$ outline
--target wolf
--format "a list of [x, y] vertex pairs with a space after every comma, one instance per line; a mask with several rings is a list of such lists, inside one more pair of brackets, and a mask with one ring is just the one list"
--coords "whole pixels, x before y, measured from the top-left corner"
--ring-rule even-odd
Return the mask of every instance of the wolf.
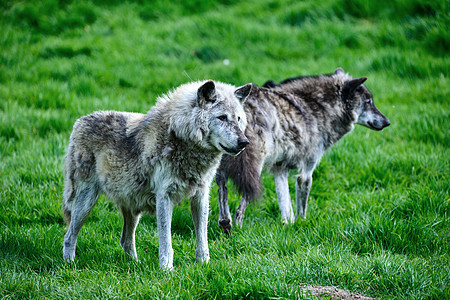
[[[353, 78], [338, 67], [333, 74], [289, 78], [277, 84], [272, 81], [266, 82], [263, 87], [254, 86], [244, 106], [248, 121], [245, 134], [251, 143], [240, 155], [233, 157], [224, 155], [216, 175], [219, 198], [219, 226], [228, 234], [232, 228], [232, 222], [228, 204], [227, 182], [230, 177], [243, 197], [235, 214], [235, 222], [242, 227], [246, 207], [249, 202], [261, 196], [262, 188], [260, 176], [264, 165], [274, 176], [276, 190], [282, 221], [286, 223], [293, 223], [299, 216], [306, 217], [307, 202], [312, 182], [312, 174], [325, 151], [354, 129], [354, 124], [359, 124], [374, 130], [380, 130], [390, 125], [390, 121], [375, 107], [372, 94], [364, 84], [368, 77]], [[289, 192], [288, 175], [291, 169], [299, 170], [296, 180], [296, 215], [294, 215]]]
[[173, 252], [171, 238], [171, 224], [173, 207], [189, 197], [197, 242], [196, 255], [197, 263], [209, 262], [209, 253], [207, 240], [208, 202], [210, 185], [223, 154], [237, 155], [250, 143], [243, 132], [248, 122], [242, 106], [253, 85], [247, 84], [238, 88], [228, 84], [209, 80], [189, 83], [180, 86], [174, 90], [158, 98], [156, 103], [147, 114], [107, 111], [94, 112], [77, 120], [74, 125], [65, 159], [65, 182], [63, 198], [63, 211], [68, 228], [63, 244], [63, 258], [69, 262], [74, 260], [78, 234], [83, 224], [97, 201], [99, 194], [103, 193], [116, 205], [123, 215], [123, 227], [120, 243], [125, 253], [137, 260], [135, 245], [135, 231], [142, 213], [156, 213], [159, 238], [159, 264], [161, 268], [173, 268]]

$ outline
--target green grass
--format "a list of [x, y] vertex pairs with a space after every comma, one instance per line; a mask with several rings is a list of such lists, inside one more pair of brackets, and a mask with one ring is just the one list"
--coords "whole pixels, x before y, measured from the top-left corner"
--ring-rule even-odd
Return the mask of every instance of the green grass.
[[[448, 1], [354, 1], [334, 0], [318, 1], [232, 0], [210, 1], [67, 1], [1, 1], [0, 7], [0, 298], [50, 298], [300, 298], [300, 284], [331, 285], [379, 298], [392, 299], [450, 299], [450, 194], [450, 140], [449, 103], [450, 45]], [[210, 203], [209, 239], [211, 262], [204, 266], [195, 265], [195, 235], [187, 201], [175, 209], [173, 221], [174, 272], [158, 270], [158, 240], [155, 216], [144, 216], [137, 230], [137, 250], [140, 262], [129, 261], [119, 244], [122, 221], [120, 214], [103, 196], [85, 223], [78, 241], [76, 263], [67, 265], [62, 259], [62, 241], [65, 230], [61, 213], [64, 156], [73, 123], [79, 117], [96, 110], [148, 111], [158, 95], [186, 81], [210, 78], [239, 85], [249, 82], [261, 84], [270, 79], [279, 81], [287, 77], [332, 72], [339, 66], [354, 76], [368, 76], [367, 85], [373, 93], [378, 108], [390, 118], [392, 125], [379, 133], [359, 126], [328, 152], [315, 172], [307, 218], [291, 226], [282, 226], [272, 176], [264, 174], [264, 201], [249, 206], [243, 229], [236, 228], [229, 239], [218, 228], [217, 187], [213, 184]], [[230, 194], [232, 212], [237, 208], [239, 197], [233, 189]], [[291, 194], [294, 198], [294, 181], [291, 177]]]

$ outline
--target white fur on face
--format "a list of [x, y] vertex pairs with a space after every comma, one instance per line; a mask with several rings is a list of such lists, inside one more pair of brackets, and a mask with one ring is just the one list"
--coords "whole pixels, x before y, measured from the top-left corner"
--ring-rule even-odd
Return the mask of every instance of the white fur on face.
[[247, 120], [246, 115], [242, 106], [243, 101], [238, 99], [235, 94], [235, 88], [230, 85], [218, 82], [216, 85], [215, 98], [214, 102], [206, 104], [204, 107], [197, 108], [202, 112], [202, 123], [197, 125], [201, 126], [202, 136], [201, 144], [206, 148], [214, 148], [226, 154], [235, 155], [241, 150], [238, 145], [239, 140], [245, 139], [244, 132], [247, 125]]
[[[233, 139], [233, 135], [239, 135], [231, 130], [226, 130], [222, 131], [218, 130], [219, 126], [215, 125], [212, 119], [222, 115], [226, 115], [232, 120], [240, 119], [239, 127], [242, 132], [247, 124], [246, 116], [241, 103], [234, 94], [235, 87], [225, 83], [215, 82], [216, 93], [216, 98], [214, 102], [205, 104], [203, 107], [197, 106], [197, 90], [207, 81], [200, 81], [181, 86], [176, 90], [158, 99], [156, 106], [166, 107], [164, 108], [172, 107], [174, 112], [170, 116], [169, 131], [173, 131], [179, 138], [184, 138], [188, 137], [191, 141], [196, 141], [206, 148], [211, 148], [211, 143], [207, 142], [207, 137], [212, 136], [215, 138], [221, 137], [229, 146], [236, 145], [236, 142], [230, 143], [230, 139]], [[188, 97], [191, 101], [176, 101], [177, 97]], [[212, 145], [221, 151], [217, 143]], [[213, 129], [213, 133], [209, 132]]]
[[[240, 139], [246, 139], [243, 132], [245, 131], [246, 118], [245, 114], [240, 104], [236, 104], [239, 106], [230, 107], [233, 109], [227, 109], [227, 105], [223, 103], [218, 103], [213, 111], [209, 123], [209, 131], [208, 140], [214, 147], [221, 151], [231, 155], [236, 155], [240, 150], [238, 143]], [[231, 152], [227, 150], [232, 150]]]

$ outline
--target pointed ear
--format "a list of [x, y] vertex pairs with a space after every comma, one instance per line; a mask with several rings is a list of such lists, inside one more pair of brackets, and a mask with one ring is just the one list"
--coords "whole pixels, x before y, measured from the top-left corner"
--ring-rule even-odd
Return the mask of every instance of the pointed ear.
[[363, 77], [361, 78], [353, 79], [345, 83], [343, 89], [343, 94], [345, 94], [348, 96], [350, 96], [356, 89], [358, 87], [362, 84], [367, 80], [367, 77]]
[[263, 87], [267, 88], [271, 88], [276, 86], [277, 85], [274, 81], [270, 80], [268, 81], [265, 83], [264, 83]]
[[334, 73], [334, 75], [341, 75], [345, 74], [345, 71], [340, 67], [336, 69]]
[[198, 106], [204, 106], [207, 102], [211, 102], [211, 103], [215, 102], [216, 98], [215, 86], [214, 82], [211, 80], [205, 83], [198, 89], [197, 94], [197, 102]]
[[252, 89], [252, 83], [249, 83], [247, 84], [237, 88], [234, 93], [236, 97], [240, 100], [241, 104], [242, 102], [243, 104], [250, 93]]

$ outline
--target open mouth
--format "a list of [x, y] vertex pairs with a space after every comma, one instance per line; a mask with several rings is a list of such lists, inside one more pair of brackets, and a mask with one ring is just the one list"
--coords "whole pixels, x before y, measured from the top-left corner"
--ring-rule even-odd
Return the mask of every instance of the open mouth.
[[226, 147], [220, 143], [219, 142], [220, 147], [227, 152], [227, 154], [233, 155], [237, 155], [244, 149], [237, 149], [239, 150], [233, 149], [231, 149]]

